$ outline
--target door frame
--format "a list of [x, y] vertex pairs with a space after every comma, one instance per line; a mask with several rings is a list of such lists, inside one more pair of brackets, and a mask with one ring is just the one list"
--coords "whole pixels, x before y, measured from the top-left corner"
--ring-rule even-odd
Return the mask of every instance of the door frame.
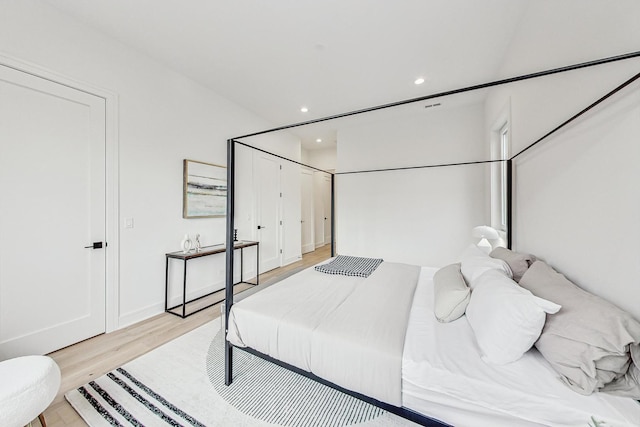
[[105, 283], [105, 318], [106, 333], [111, 332], [119, 328], [119, 184], [119, 174], [118, 107], [118, 97], [116, 93], [58, 73], [45, 67], [14, 57], [0, 51], [0, 64], [19, 71], [99, 97], [105, 100], [105, 207], [105, 238], [108, 244], [106, 248]]

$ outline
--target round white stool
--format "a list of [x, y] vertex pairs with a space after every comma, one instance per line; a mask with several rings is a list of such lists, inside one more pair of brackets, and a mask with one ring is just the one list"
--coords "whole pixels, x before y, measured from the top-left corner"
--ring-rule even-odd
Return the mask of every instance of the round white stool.
[[24, 356], [0, 362], [0, 426], [7, 427], [21, 427], [27, 425], [36, 418], [40, 419], [42, 425], [46, 427], [43, 412], [53, 400], [58, 392], [61, 380], [60, 370], [54, 360], [46, 356]]

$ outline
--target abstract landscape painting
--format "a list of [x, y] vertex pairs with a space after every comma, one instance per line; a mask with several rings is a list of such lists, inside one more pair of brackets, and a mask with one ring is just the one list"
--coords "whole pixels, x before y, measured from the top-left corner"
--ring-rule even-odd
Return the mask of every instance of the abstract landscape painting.
[[183, 175], [184, 184], [183, 197], [183, 218], [220, 217], [226, 216], [226, 201], [227, 191], [226, 168], [218, 165], [185, 159], [183, 165], [184, 170]]

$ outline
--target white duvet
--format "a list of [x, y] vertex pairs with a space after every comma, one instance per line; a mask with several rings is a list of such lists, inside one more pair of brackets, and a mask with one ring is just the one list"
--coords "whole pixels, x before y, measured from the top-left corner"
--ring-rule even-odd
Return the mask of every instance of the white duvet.
[[[485, 426], [503, 425], [508, 426], [529, 425], [572, 426], [586, 427], [593, 424], [592, 417], [606, 427], [619, 426], [640, 426], [640, 404], [631, 399], [599, 393], [588, 396], [583, 396], [571, 390], [560, 381], [559, 376], [535, 349], [529, 351], [518, 361], [502, 366], [494, 366], [483, 361], [471, 329], [465, 317], [449, 323], [438, 323], [433, 313], [433, 276], [435, 269], [423, 268], [415, 294], [405, 341], [402, 372], [404, 406], [456, 425]], [[429, 402], [435, 400], [440, 404], [436, 407], [449, 407], [449, 411], [430, 411]], [[457, 406], [464, 410], [456, 411]]]
[[283, 361], [306, 371], [311, 371], [311, 343], [308, 332], [315, 330], [324, 318], [335, 310], [365, 278], [323, 274], [307, 269], [299, 273], [265, 289], [243, 300], [232, 307], [227, 338], [233, 345], [240, 347], [248, 346], [276, 359]]
[[420, 270], [418, 266], [384, 262], [368, 278], [362, 278], [327, 274], [308, 269], [235, 304], [230, 313], [227, 339], [236, 346], [247, 346], [279, 360], [309, 372], [344, 388], [395, 406], [402, 405], [402, 356], [407, 323]]

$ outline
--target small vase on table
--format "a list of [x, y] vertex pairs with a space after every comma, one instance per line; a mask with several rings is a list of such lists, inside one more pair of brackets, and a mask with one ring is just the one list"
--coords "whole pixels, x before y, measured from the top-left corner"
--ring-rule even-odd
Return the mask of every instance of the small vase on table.
[[185, 235], [181, 243], [182, 250], [184, 254], [187, 254], [192, 249], [193, 243], [188, 234], [185, 234]]

